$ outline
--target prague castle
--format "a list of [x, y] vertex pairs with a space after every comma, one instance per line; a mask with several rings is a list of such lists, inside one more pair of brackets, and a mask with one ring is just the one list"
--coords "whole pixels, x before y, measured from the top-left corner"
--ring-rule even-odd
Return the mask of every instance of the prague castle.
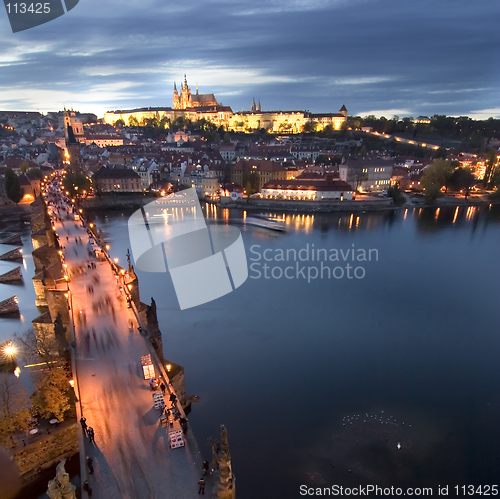
[[204, 119], [229, 131], [250, 133], [261, 129], [265, 129], [272, 133], [296, 134], [305, 131], [322, 130], [328, 126], [335, 130], [339, 130], [346, 121], [348, 112], [344, 105], [337, 113], [312, 113], [304, 111], [262, 111], [260, 101], [256, 104], [252, 101], [251, 110], [233, 113], [229, 106], [224, 106], [218, 102], [213, 94], [199, 94], [198, 85], [196, 85], [196, 92], [193, 96], [185, 74], [179, 95], [175, 82], [173, 93], [173, 108], [144, 108], [131, 110], [113, 111], [106, 112], [104, 116], [104, 122], [112, 124], [121, 119], [126, 124], [137, 121], [141, 125], [146, 119], [156, 118], [160, 119], [167, 117], [171, 122], [180, 117], [195, 121]]

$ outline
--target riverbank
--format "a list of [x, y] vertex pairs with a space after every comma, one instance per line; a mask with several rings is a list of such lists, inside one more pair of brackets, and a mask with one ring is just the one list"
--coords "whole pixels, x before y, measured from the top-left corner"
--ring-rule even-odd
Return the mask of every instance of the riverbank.
[[152, 201], [158, 197], [149, 193], [110, 193], [108, 194], [103, 194], [89, 198], [83, 199], [79, 201], [79, 207], [88, 211], [100, 210], [104, 209], [109, 210], [122, 210], [139, 208]]
[[350, 201], [312, 201], [261, 199], [249, 199], [233, 200], [230, 198], [223, 198], [218, 202], [213, 203], [222, 208], [229, 208], [242, 209], [248, 211], [273, 211], [303, 213], [324, 213], [361, 211], [366, 212], [415, 208], [466, 206], [486, 206], [492, 204], [500, 204], [500, 201], [492, 201], [481, 198], [475, 198], [463, 199], [447, 197], [439, 198], [432, 203], [426, 202], [424, 197], [413, 198], [411, 201], [401, 205], [395, 205], [391, 199], [385, 198], [374, 198], [366, 197], [366, 198]]

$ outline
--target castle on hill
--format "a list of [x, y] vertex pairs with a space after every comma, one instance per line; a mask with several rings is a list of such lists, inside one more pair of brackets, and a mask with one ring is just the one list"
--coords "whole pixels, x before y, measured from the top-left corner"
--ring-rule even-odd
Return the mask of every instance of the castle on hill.
[[262, 111], [260, 99], [256, 105], [254, 98], [249, 111], [244, 111], [233, 113], [232, 109], [219, 103], [213, 94], [199, 94], [198, 84], [194, 95], [188, 85], [186, 74], [179, 93], [175, 81], [174, 84], [172, 108], [145, 108], [129, 110], [111, 111], [105, 113], [104, 118], [105, 123], [113, 124], [120, 119], [126, 124], [143, 123], [146, 119], [167, 117], [171, 122], [180, 117], [191, 120], [193, 122], [203, 119], [229, 131], [249, 133], [264, 129], [271, 133], [296, 134], [305, 131], [320, 131], [330, 126], [333, 130], [340, 130], [347, 119], [348, 111], [344, 104], [337, 113], [311, 113], [307, 111]]

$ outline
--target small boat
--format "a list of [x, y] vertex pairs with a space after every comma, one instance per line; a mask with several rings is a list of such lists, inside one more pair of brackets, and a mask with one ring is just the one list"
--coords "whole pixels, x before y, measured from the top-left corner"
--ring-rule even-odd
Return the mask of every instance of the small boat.
[[286, 230], [284, 222], [268, 217], [255, 215], [253, 216], [247, 216], [245, 220], [246, 224], [270, 230], [282, 232]]

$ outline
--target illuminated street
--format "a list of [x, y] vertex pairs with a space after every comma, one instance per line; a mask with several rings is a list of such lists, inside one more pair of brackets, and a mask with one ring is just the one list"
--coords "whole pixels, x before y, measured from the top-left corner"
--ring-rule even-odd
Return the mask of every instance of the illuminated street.
[[[70, 220], [56, 223], [61, 244], [65, 246], [65, 258], [70, 274], [71, 303], [76, 331], [77, 353], [76, 364], [82, 411], [87, 423], [95, 432], [95, 446], [85, 437], [86, 454], [92, 458], [94, 471], [89, 478], [89, 484], [93, 491], [92, 497], [107, 499], [146, 498], [191, 498], [197, 496], [198, 488], [197, 483], [201, 476], [200, 461], [188, 431], [187, 446], [171, 450], [168, 444], [167, 430], [159, 425], [159, 411], [153, 408], [152, 392], [142, 374], [140, 356], [149, 353], [145, 339], [138, 333], [136, 322], [133, 329], [129, 328], [129, 321], [134, 319], [131, 309], [127, 309], [110, 266], [107, 262], [97, 262], [95, 269], [87, 269], [87, 234], [77, 221]], [[78, 272], [78, 266], [83, 266], [82, 273]], [[80, 237], [83, 244], [77, 242]]]

